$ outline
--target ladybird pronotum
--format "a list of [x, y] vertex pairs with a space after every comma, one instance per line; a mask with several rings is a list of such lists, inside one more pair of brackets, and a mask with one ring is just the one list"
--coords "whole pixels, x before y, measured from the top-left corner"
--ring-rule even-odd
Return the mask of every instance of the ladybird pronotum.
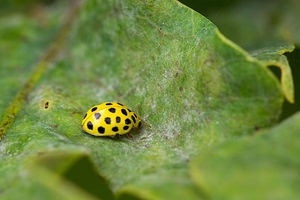
[[82, 130], [92, 135], [97, 136], [114, 136], [126, 134], [130, 132], [133, 128], [137, 128], [141, 127], [142, 123], [140, 118], [131, 110], [127, 107], [119, 103], [113, 102], [107, 102], [100, 104], [93, 107], [86, 113], [82, 121], [82, 125], [81, 126]]

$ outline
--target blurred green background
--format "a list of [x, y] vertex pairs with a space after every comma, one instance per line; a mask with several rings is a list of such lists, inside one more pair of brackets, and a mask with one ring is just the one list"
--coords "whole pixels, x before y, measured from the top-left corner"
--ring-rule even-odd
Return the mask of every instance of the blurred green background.
[[[182, 0], [181, 2], [202, 14], [214, 23], [224, 35], [245, 49], [250, 53], [274, 45], [283, 46], [292, 44], [296, 47], [294, 51], [285, 53], [289, 61], [293, 74], [295, 90], [295, 104], [290, 104], [285, 100], [281, 117], [281, 121], [300, 110], [300, 94], [299, 90], [300, 84], [300, 34], [297, 21], [299, 18], [299, 1], [295, 0], [286, 1], [282, 0], [253, 1], [247, 0], [204, 0], [194, 1]], [[0, 41], [4, 44], [0, 49], [0, 53], [2, 52], [0, 71], [3, 77], [8, 77], [13, 74], [11, 78], [2, 79], [2, 84], [11, 84], [6, 91], [3, 88], [3, 93], [7, 92], [10, 95], [4, 95], [0, 110], [2, 114], [8, 104], [15, 96], [29, 77], [34, 65], [54, 39], [56, 34], [60, 28], [62, 20], [65, 16], [65, 12], [72, 2], [53, 0], [2, 0], [0, 7], [0, 25], [7, 31], [0, 33]], [[113, 195], [111, 189], [106, 185], [104, 180], [98, 173], [93, 164], [87, 157], [83, 157], [75, 162], [69, 170], [61, 174], [64, 178], [71, 182], [83, 190], [97, 197], [105, 199], [111, 199]], [[70, 64], [66, 61], [57, 63], [63, 70], [68, 68]], [[280, 78], [280, 71], [275, 67], [271, 70]], [[81, 115], [75, 112], [75, 118]], [[23, 54], [27, 54], [26, 58], [22, 58]], [[88, 173], [81, 174], [82, 170]], [[50, 165], [50, 161], [44, 165]], [[74, 76], [74, 80], [79, 77]], [[63, 72], [57, 71], [58, 74]], [[128, 196], [129, 199], [134, 197]], [[8, 22], [8, 18], [12, 20]], [[18, 80], [17, 84], [14, 80]]]

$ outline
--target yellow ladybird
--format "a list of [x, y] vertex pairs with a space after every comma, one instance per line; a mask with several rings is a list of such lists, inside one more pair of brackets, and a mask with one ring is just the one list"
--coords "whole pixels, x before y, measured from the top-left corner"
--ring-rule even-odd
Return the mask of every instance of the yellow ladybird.
[[114, 136], [126, 134], [130, 132], [134, 128], [139, 128], [142, 124], [141, 120], [135, 113], [125, 106], [119, 103], [113, 102], [106, 102], [99, 105], [92, 107], [85, 115], [81, 126], [82, 130], [92, 135], [97, 136]]

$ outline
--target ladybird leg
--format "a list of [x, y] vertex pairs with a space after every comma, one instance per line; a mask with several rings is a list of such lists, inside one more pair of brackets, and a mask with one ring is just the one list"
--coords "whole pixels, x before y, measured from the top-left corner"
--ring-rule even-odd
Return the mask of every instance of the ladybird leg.
[[148, 124], [144, 122], [142, 122], [142, 126], [143, 126], [147, 127], [151, 129], [152, 127]]
[[134, 137], [129, 133], [127, 133], [127, 138], [131, 140], [134, 140]]
[[110, 136], [109, 137], [113, 139], [115, 139], [113, 138], [120, 139], [120, 135], [118, 134]]

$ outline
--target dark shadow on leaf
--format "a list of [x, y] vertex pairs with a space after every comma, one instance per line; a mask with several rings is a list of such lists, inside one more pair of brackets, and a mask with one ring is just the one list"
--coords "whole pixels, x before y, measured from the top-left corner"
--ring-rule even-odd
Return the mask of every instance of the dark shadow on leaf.
[[286, 119], [295, 113], [300, 110], [300, 66], [300, 48], [296, 48], [293, 52], [289, 53], [286, 53], [285, 56], [287, 56], [291, 69], [293, 76], [294, 83], [295, 97], [295, 103], [293, 104], [291, 104], [286, 101], [285, 101], [283, 105], [282, 112], [280, 120], [282, 121], [282, 120]]
[[116, 199], [106, 179], [101, 176], [97, 171], [88, 154], [81, 153], [77, 153], [63, 152], [58, 151], [56, 152], [40, 152], [37, 154], [38, 158], [33, 162], [34, 166], [38, 166], [38, 168], [45, 168], [50, 172], [54, 174], [59, 174], [63, 179], [63, 181], [66, 181], [72, 184], [76, 188], [81, 190], [85, 193], [89, 194], [97, 199], [106, 200], [111, 200]]
[[70, 181], [77, 186], [88, 192], [94, 196], [100, 198], [98, 199], [108, 200], [115, 199], [112, 192], [111, 193], [110, 189], [103, 179], [104, 178], [100, 177], [96, 170], [94, 166], [87, 157], [82, 157], [69, 168], [63, 175], [66, 179]]
[[124, 193], [123, 194], [119, 196], [118, 200], [141, 200], [141, 199], [137, 197], [130, 194]]

